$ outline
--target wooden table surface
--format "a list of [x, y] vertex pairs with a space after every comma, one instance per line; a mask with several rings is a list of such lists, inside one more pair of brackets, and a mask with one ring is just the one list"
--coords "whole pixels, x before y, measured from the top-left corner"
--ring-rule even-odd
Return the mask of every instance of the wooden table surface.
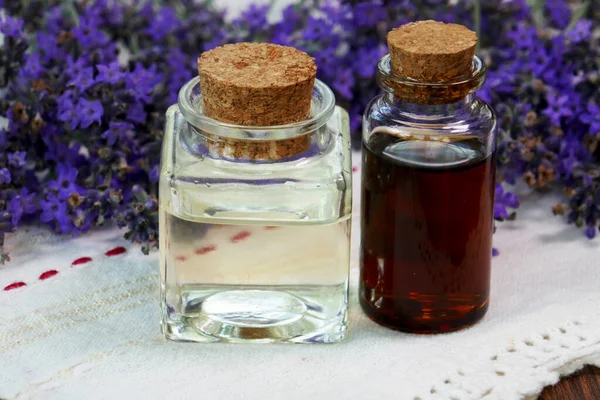
[[574, 374], [564, 378], [554, 386], [548, 387], [540, 395], [539, 400], [600, 400], [600, 368], [588, 366]]

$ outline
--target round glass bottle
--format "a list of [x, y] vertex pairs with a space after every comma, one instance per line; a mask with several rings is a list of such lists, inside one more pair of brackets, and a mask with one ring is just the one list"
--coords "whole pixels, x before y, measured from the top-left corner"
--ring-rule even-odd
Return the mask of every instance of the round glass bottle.
[[308, 120], [277, 126], [245, 126], [226, 123], [207, 117], [203, 108], [199, 79], [195, 78], [181, 89], [178, 104], [169, 107], [163, 143], [160, 182], [160, 230], [162, 319], [163, 332], [168, 339], [189, 341], [328, 343], [340, 341], [346, 333], [350, 242], [351, 190], [351, 172], [348, 115], [343, 109], [336, 107], [333, 92], [317, 79], [312, 94]]
[[475, 96], [475, 92], [484, 82], [485, 66], [479, 58], [473, 57], [471, 72], [449, 81], [429, 82], [402, 77], [394, 72], [389, 53], [378, 62], [377, 80], [384, 93], [372, 100], [366, 109], [363, 122], [362, 189], [362, 231], [360, 289], [360, 303], [365, 313], [376, 322], [393, 329], [417, 333], [447, 332], [467, 327], [482, 318], [488, 307], [492, 245], [495, 162], [494, 158], [496, 125], [494, 113], [489, 106]]

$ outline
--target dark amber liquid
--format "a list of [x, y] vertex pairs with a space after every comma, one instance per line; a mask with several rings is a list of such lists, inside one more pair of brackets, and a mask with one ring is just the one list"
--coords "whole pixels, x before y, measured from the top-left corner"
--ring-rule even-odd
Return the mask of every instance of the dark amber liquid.
[[390, 328], [417, 333], [447, 332], [467, 327], [482, 318], [488, 306], [492, 244], [495, 163], [493, 157], [485, 154], [478, 142], [466, 140], [457, 144], [449, 144], [413, 141], [406, 143], [385, 134], [374, 135], [363, 148], [362, 207], [362, 234], [360, 300], [362, 308], [371, 319]]

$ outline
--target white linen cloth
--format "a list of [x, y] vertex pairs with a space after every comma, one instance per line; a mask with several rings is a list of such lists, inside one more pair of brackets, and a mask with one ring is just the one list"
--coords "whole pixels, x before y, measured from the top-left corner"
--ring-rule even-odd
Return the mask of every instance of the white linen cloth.
[[[138, 248], [120, 239], [121, 232], [109, 229], [74, 239], [60, 239], [36, 230], [17, 233], [8, 240], [14, 260], [0, 268], [0, 399], [168, 399], [201, 398], [230, 399], [363, 399], [382, 398], [405, 399], [518, 399], [535, 397], [544, 387], [586, 364], [600, 365], [600, 240], [590, 241], [582, 237], [582, 232], [551, 215], [552, 198], [527, 195], [517, 221], [501, 224], [493, 240], [502, 253], [493, 259], [491, 302], [487, 316], [472, 328], [452, 334], [423, 336], [404, 334], [380, 327], [363, 315], [357, 301], [359, 226], [359, 173], [355, 173], [355, 200], [351, 281], [350, 332], [343, 342], [333, 345], [253, 345], [176, 343], [164, 341], [159, 330], [158, 255], [143, 256]], [[126, 253], [110, 257], [103, 253], [117, 246], [127, 247]], [[21, 280], [27, 286], [5, 291], [1, 288]], [[37, 277], [51, 269], [58, 273], [42, 281]], [[73, 260], [86, 256], [93, 261], [71, 266]]]

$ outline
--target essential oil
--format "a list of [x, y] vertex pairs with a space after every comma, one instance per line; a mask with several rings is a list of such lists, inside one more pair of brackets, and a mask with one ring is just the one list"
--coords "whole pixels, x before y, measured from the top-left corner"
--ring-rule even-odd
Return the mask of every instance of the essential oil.
[[169, 269], [166, 291], [171, 325], [191, 326], [207, 334], [219, 335], [223, 325], [229, 326], [238, 338], [271, 339], [294, 337], [310, 328], [314, 330], [324, 329], [341, 315], [345, 315], [349, 258], [349, 218], [329, 223], [315, 223], [295, 226], [285, 225], [267, 225], [270, 221], [262, 220], [249, 225], [247, 220], [215, 225], [212, 220], [186, 220], [163, 211], [162, 224], [168, 251], [165, 262]]
[[362, 263], [360, 301], [367, 315], [384, 325], [405, 331], [427, 333], [455, 330], [478, 321], [488, 309], [494, 189], [493, 181], [495, 170], [494, 158], [482, 152], [477, 140], [467, 140], [456, 143], [399, 140], [383, 133], [371, 136], [370, 141], [363, 146], [362, 204]]

